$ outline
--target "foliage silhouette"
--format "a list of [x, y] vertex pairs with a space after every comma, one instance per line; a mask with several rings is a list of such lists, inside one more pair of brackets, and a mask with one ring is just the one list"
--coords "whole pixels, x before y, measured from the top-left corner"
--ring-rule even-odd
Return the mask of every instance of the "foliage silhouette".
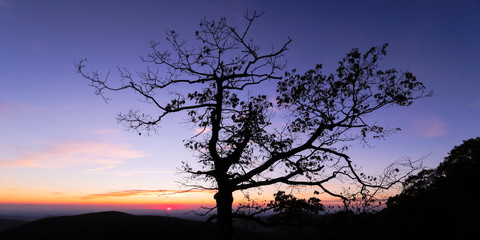
[[293, 225], [306, 224], [311, 219], [310, 215], [315, 215], [324, 210], [324, 206], [320, 202], [320, 198], [312, 197], [307, 200], [303, 199], [299, 199], [291, 194], [286, 194], [282, 190], [273, 195], [275, 198], [267, 204], [267, 208], [272, 208], [274, 213], [268, 220], [272, 223], [276, 223]]
[[478, 184], [480, 180], [480, 137], [465, 140], [461, 145], [454, 147], [444, 161], [440, 163], [438, 167], [434, 169], [426, 169], [406, 179], [402, 192], [388, 200], [387, 207], [382, 214], [391, 217], [395, 216], [398, 225], [411, 231], [415, 230], [426, 236], [430, 236], [434, 235], [439, 237], [448, 235], [452, 236], [470, 238], [470, 234], [479, 233], [478, 227], [479, 223], [480, 210], [477, 193], [479, 189]]
[[[151, 41], [152, 52], [141, 59], [150, 66], [145, 71], [134, 74], [124, 68], [119, 68], [120, 81], [116, 83], [109, 82], [109, 75], [104, 76], [96, 71], [85, 71], [85, 58], [76, 63], [77, 70], [107, 102], [106, 91], [132, 90], [155, 108], [157, 115], [151, 115], [134, 110], [118, 115], [118, 120], [137, 132], [155, 132], [161, 121], [169, 115], [182, 112], [187, 114], [189, 122], [201, 132], [185, 141], [185, 146], [195, 153], [198, 160], [196, 164], [183, 162], [182, 170], [191, 175], [189, 187], [215, 190], [216, 210], [214, 217], [219, 227], [220, 238], [227, 239], [233, 234], [232, 221], [233, 217], [247, 217], [232, 209], [233, 192], [259, 188], [275, 184], [318, 187], [322, 191], [349, 203], [351, 196], [345, 196], [327, 188], [328, 183], [336, 179], [355, 182], [361, 193], [368, 189], [387, 189], [415, 169], [411, 161], [407, 161], [388, 169], [383, 176], [373, 178], [362, 174], [346, 152], [349, 145], [355, 142], [364, 143], [373, 138], [383, 138], [400, 129], [390, 129], [369, 120], [369, 115], [387, 106], [409, 106], [417, 99], [427, 96], [424, 85], [411, 73], [391, 69], [383, 70], [379, 68], [379, 62], [386, 53], [387, 44], [372, 48], [363, 54], [355, 48], [341, 60], [335, 73], [323, 75], [321, 64], [301, 75], [294, 70], [279, 74], [286, 67], [283, 58], [291, 42], [290, 38], [276, 49], [265, 51], [250, 38], [252, 25], [262, 14], [255, 13], [251, 15], [245, 14], [246, 26], [242, 29], [229, 25], [224, 17], [218, 20], [203, 20], [194, 35], [197, 45], [192, 47], [173, 30], [167, 32], [167, 40], [171, 46], [171, 50], [160, 50], [160, 43]], [[272, 82], [277, 85], [276, 96], [270, 96], [266, 90]], [[254, 216], [272, 206], [265, 205], [249, 215]], [[166, 93], [170, 93], [170, 102], [162, 103]]]
[[[425, 169], [414, 175], [408, 177], [403, 183], [403, 189], [401, 193], [388, 199], [387, 207], [378, 212], [356, 214], [351, 211], [343, 211], [332, 214], [328, 214], [311, 221], [309, 225], [311, 234], [301, 236], [302, 239], [396, 239], [469, 239], [480, 234], [478, 227], [480, 223], [479, 219], [480, 209], [477, 196], [480, 167], [480, 137], [464, 141], [461, 145], [454, 147], [444, 161], [435, 169]], [[303, 230], [304, 235], [308, 231]]]

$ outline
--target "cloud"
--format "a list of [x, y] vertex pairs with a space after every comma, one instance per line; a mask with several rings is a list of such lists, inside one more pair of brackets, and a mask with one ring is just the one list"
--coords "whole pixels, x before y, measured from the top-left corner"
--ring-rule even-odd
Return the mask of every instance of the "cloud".
[[127, 197], [143, 195], [154, 195], [155, 190], [124, 190], [122, 191], [117, 191], [104, 193], [96, 194], [92, 194], [81, 197], [83, 199], [92, 199], [110, 197]]
[[12, 103], [0, 102], [0, 115], [3, 115], [15, 113], [16, 114], [21, 113], [34, 114], [46, 110], [42, 107], [36, 106], [35, 105], [21, 104]]
[[83, 199], [94, 199], [110, 197], [123, 197], [142, 196], [146, 196], [153, 195], [162, 196], [183, 194], [198, 193], [212, 193], [216, 191], [210, 190], [201, 190], [197, 189], [195, 190], [141, 190], [127, 190], [108, 192], [106, 193], [92, 194], [81, 197]]
[[98, 167], [89, 170], [91, 171], [97, 171], [115, 167], [123, 162], [123, 160], [137, 158], [147, 156], [148, 154], [132, 149], [131, 144], [117, 144], [105, 142], [85, 141], [70, 141], [52, 144], [44, 149], [35, 151], [23, 149], [18, 150], [15, 154], [20, 156], [13, 159], [0, 159], [0, 168], [13, 167], [51, 168], [61, 168], [73, 166], [88, 165], [94, 165]]
[[96, 129], [92, 131], [92, 133], [100, 135], [111, 135], [116, 134], [120, 132], [118, 129]]
[[203, 127], [201, 128], [196, 128], [192, 131], [196, 134], [207, 133], [211, 131], [211, 127], [207, 127], [203, 128]]
[[11, 4], [6, 0], [0, 0], [0, 5], [7, 6], [11, 6]]
[[10, 108], [6, 103], [0, 102], [0, 115], [2, 115], [8, 113], [10, 110]]
[[430, 138], [434, 138], [446, 135], [447, 133], [446, 123], [441, 120], [437, 117], [429, 117], [431, 118], [421, 119], [417, 119], [414, 123], [414, 132], [418, 135], [424, 137]]
[[147, 170], [140, 170], [138, 171], [97, 171], [97, 173], [106, 174], [115, 174], [121, 176], [132, 176], [140, 174], [140, 175], [151, 174], [167, 174], [176, 173], [176, 171], [167, 171]]
[[470, 103], [469, 107], [472, 108], [480, 108], [480, 99], [477, 99], [477, 100]]

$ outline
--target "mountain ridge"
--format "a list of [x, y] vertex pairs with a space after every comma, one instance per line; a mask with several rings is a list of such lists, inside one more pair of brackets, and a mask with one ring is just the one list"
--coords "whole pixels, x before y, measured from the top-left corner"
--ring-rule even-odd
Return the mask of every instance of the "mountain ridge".
[[[215, 239], [215, 225], [212, 223], [208, 223], [172, 217], [147, 215], [134, 215], [126, 213], [114, 211], [97, 212], [71, 216], [50, 217], [37, 220], [12, 228], [0, 233], [0, 240], [29, 239], [121, 239], [150, 239], [154, 238], [167, 239]], [[242, 229], [238, 229], [235, 233], [233, 239], [279, 239], [280, 235], [276, 234], [261, 232], [253, 232]]]

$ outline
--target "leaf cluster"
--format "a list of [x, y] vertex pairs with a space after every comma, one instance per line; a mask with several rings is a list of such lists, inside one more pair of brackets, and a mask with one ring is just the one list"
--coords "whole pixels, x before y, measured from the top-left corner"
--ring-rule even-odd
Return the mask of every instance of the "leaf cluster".
[[[267, 207], [272, 208], [274, 212], [279, 213], [283, 213], [286, 215], [292, 216], [297, 215], [303, 212], [314, 213], [312, 214], [317, 214], [321, 211], [324, 211], [324, 207], [319, 198], [313, 197], [309, 198], [308, 200], [304, 199], [299, 199], [291, 194], [287, 194], [283, 191], [279, 191], [274, 194], [274, 200], [270, 201], [267, 205]], [[314, 192], [318, 195], [317, 191]]]
[[321, 124], [332, 127], [360, 128], [362, 137], [367, 137], [368, 133], [373, 133], [377, 137], [381, 137], [390, 132], [384, 127], [368, 124], [364, 120], [367, 115], [385, 106], [393, 105], [406, 106], [411, 105], [414, 100], [425, 96], [425, 86], [410, 72], [402, 73], [394, 69], [384, 70], [378, 69], [378, 62], [386, 53], [387, 43], [380, 47], [373, 47], [362, 55], [358, 49], [354, 49], [345, 56], [340, 62], [335, 74], [324, 75], [322, 71], [323, 66], [319, 64], [314, 68], [302, 74], [297, 73], [295, 69], [291, 72], [286, 72], [284, 77], [278, 84], [277, 90], [278, 94], [277, 99], [279, 107], [290, 110], [295, 118], [289, 126], [289, 131], [305, 133], [315, 131]]

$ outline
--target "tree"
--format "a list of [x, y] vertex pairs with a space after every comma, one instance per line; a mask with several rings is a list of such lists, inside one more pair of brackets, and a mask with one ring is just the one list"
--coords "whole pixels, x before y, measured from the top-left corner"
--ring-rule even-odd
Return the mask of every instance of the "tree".
[[[173, 30], [167, 32], [167, 40], [171, 46], [171, 51], [160, 50], [160, 44], [154, 41], [150, 43], [152, 52], [141, 59], [147, 64], [167, 68], [165, 72], [148, 67], [145, 71], [134, 74], [123, 68], [119, 69], [120, 79], [117, 87], [96, 71], [85, 71], [85, 58], [76, 63], [77, 70], [106, 101], [105, 91], [132, 90], [156, 108], [157, 115], [150, 115], [134, 110], [118, 115], [118, 120], [134, 130], [153, 132], [165, 117], [175, 113], [186, 113], [190, 122], [202, 132], [185, 141], [185, 146], [195, 152], [198, 165], [183, 163], [182, 169], [198, 182], [193, 187], [216, 190], [216, 218], [222, 238], [227, 238], [233, 233], [232, 218], [243, 216], [232, 211], [233, 192], [277, 184], [300, 186], [315, 186], [327, 193], [347, 200], [348, 198], [327, 189], [325, 184], [334, 179], [342, 178], [353, 180], [364, 188], [387, 188], [398, 181], [401, 176], [391, 169], [381, 180], [370, 180], [360, 173], [346, 152], [348, 143], [383, 137], [399, 129], [390, 129], [368, 121], [367, 116], [380, 109], [391, 105], [408, 106], [415, 100], [426, 96], [424, 85], [410, 72], [401, 72], [394, 69], [382, 70], [378, 69], [379, 60], [386, 55], [387, 44], [373, 48], [362, 54], [355, 48], [341, 60], [335, 74], [323, 75], [321, 64], [301, 75], [295, 70], [279, 74], [286, 67], [282, 59], [291, 42], [290, 38], [275, 50], [263, 51], [249, 36], [252, 25], [261, 14], [246, 15], [246, 28], [240, 29], [229, 25], [225, 18], [211, 21], [204, 19], [195, 33], [196, 46], [191, 46]], [[269, 86], [272, 82], [277, 84], [275, 99], [265, 93], [253, 95], [251, 91], [261, 91], [260, 86]], [[273, 125], [279, 115], [275, 112], [286, 113], [287, 122], [280, 127]], [[158, 97], [160, 92], [168, 90], [172, 97], [168, 103], [162, 103]]]
[[[432, 235], [444, 236], [448, 234], [457, 235], [457, 238], [463, 238], [458, 235], [464, 234], [464, 237], [472, 236], [471, 233], [475, 231], [478, 233], [478, 217], [480, 213], [477, 194], [480, 175], [480, 137], [476, 137], [465, 141], [460, 145], [453, 148], [447, 157], [441, 162], [437, 168], [431, 169], [424, 169], [417, 174], [409, 177], [403, 182], [403, 189], [401, 193], [388, 199], [387, 206], [383, 214], [390, 217], [389, 222], [394, 218], [399, 222], [395, 224], [406, 229], [412, 229], [408, 226], [423, 226], [416, 231], [421, 233], [432, 238]], [[435, 231], [427, 232], [427, 230], [434, 229]]]
[[[480, 181], [480, 177], [478, 173], [480, 170], [480, 137], [465, 140], [460, 146], [455, 146], [443, 162], [441, 162], [437, 168], [431, 169], [424, 169], [417, 174], [409, 177], [403, 182], [403, 189], [401, 193], [389, 199], [388, 203], [389, 207], [407, 204], [407, 202], [421, 202], [429, 206], [436, 211], [438, 207], [456, 199], [455, 201], [462, 199], [467, 201], [462, 203], [463, 206], [472, 206], [476, 197], [464, 193], [471, 191], [473, 184]], [[450, 199], [452, 197], [455, 199]]]

